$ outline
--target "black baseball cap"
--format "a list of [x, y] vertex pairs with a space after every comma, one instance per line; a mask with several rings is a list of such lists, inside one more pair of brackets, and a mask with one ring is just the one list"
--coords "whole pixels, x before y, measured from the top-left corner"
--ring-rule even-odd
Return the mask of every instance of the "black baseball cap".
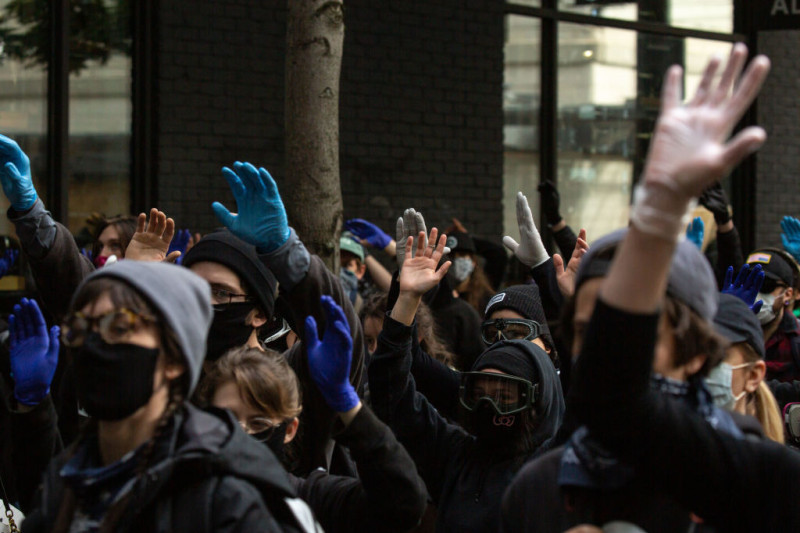
[[763, 334], [761, 325], [755, 314], [743, 300], [730, 294], [720, 294], [718, 310], [714, 318], [714, 324], [715, 330], [732, 344], [744, 342], [751, 346], [762, 359], [765, 357], [765, 350]]
[[760, 264], [765, 274], [765, 278], [761, 292], [768, 293], [773, 291], [778, 284], [783, 284], [791, 288], [794, 284], [794, 270], [792, 265], [780, 254], [768, 249], [761, 249], [753, 252], [749, 255], [746, 262], [751, 265]]

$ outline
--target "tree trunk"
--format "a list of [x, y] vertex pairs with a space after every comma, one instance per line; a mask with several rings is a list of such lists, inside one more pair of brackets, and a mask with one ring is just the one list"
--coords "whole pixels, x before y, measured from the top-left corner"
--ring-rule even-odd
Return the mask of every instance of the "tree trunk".
[[286, 72], [285, 119], [286, 184], [280, 189], [287, 209], [289, 222], [310, 251], [318, 255], [336, 273], [339, 268], [339, 236], [342, 224], [343, 210], [339, 172], [339, 141], [338, 118], [339, 82], [344, 36], [343, 5], [341, 0], [288, 0]]

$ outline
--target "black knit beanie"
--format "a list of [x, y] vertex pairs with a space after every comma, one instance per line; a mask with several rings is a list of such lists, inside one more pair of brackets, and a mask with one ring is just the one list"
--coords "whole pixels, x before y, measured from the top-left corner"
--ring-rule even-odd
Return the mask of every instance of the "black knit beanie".
[[274, 276], [258, 257], [255, 247], [237, 238], [229, 230], [223, 230], [206, 235], [187, 252], [182, 262], [182, 266], [189, 267], [196, 262], [207, 261], [218, 263], [229, 268], [237, 274], [251, 296], [255, 298], [258, 306], [266, 314], [267, 319], [272, 316], [275, 304], [275, 295], [277, 282]]
[[481, 354], [473, 365], [472, 371], [479, 371], [490, 368], [499, 370], [506, 374], [525, 379], [532, 383], [537, 383], [539, 379], [539, 373], [532, 355], [526, 350], [535, 349], [542, 350], [537, 346], [517, 345], [512, 341], [495, 344]]
[[541, 336], [549, 348], [554, 349], [554, 345], [542, 304], [538, 286], [532, 283], [512, 286], [496, 294], [489, 300], [484, 313], [484, 320], [488, 320], [493, 312], [504, 309], [509, 309], [518, 313], [527, 319], [533, 320], [541, 325]]

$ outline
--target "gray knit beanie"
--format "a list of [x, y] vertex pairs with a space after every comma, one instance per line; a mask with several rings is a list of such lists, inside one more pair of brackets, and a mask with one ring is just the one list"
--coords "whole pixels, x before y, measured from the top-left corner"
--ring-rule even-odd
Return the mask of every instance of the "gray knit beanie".
[[187, 397], [191, 395], [197, 385], [205, 355], [207, 337], [213, 315], [211, 301], [210, 286], [206, 281], [186, 268], [169, 263], [124, 260], [97, 270], [86, 277], [73, 295], [71, 306], [74, 305], [75, 297], [86, 283], [102, 277], [119, 279], [131, 286], [151, 304], [165, 320], [167, 325], [174, 333], [186, 363], [189, 375], [189, 390], [185, 392]]

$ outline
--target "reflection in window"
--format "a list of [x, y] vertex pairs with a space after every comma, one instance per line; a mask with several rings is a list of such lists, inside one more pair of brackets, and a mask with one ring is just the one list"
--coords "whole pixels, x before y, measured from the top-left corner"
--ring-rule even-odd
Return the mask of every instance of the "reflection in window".
[[586, 227], [590, 241], [627, 224], [630, 189], [632, 183], [635, 151], [637, 79], [636, 62], [636, 32], [630, 31], [562, 23], [559, 27], [558, 110], [558, 185], [562, 201], [562, 213], [567, 223], [575, 229]]
[[[31, 170], [35, 185], [40, 196], [46, 192], [44, 178], [46, 170], [47, 76], [46, 65], [36, 59], [34, 50], [39, 51], [48, 43], [41, 43], [38, 47], [22, 46], [24, 42], [29, 42], [31, 31], [35, 26], [34, 12], [30, 9], [23, 10], [20, 1], [0, 0], [0, 13], [3, 17], [0, 23], [0, 133], [15, 139], [31, 161]], [[0, 216], [0, 235], [13, 234], [13, 226], [5, 216]], [[5, 195], [0, 195], [0, 212], [5, 213], [9, 206]], [[34, 57], [28, 57], [32, 51]]]
[[733, 0], [640, 0], [636, 1], [614, 0], [558, 0], [558, 8], [565, 11], [587, 15], [621, 20], [661, 22], [677, 27], [726, 33], [730, 33], [733, 28]]
[[506, 234], [514, 236], [518, 234], [515, 201], [517, 192], [521, 191], [527, 196], [536, 221], [539, 204], [536, 190], [539, 180], [538, 126], [540, 99], [540, 20], [533, 18], [511, 15], [506, 17], [505, 72], [503, 93], [504, 125], [504, 185], [503, 189], [504, 227]]
[[129, 1], [125, 0], [95, 0], [96, 11], [91, 26], [86, 28], [89, 35], [100, 35], [104, 41], [97, 43], [78, 41], [78, 45], [71, 48], [71, 65], [80, 64], [82, 68], [73, 70], [70, 76], [70, 132], [69, 220], [67, 225], [74, 232], [78, 231], [92, 212], [100, 212], [109, 216], [128, 213], [130, 197], [131, 73]]

